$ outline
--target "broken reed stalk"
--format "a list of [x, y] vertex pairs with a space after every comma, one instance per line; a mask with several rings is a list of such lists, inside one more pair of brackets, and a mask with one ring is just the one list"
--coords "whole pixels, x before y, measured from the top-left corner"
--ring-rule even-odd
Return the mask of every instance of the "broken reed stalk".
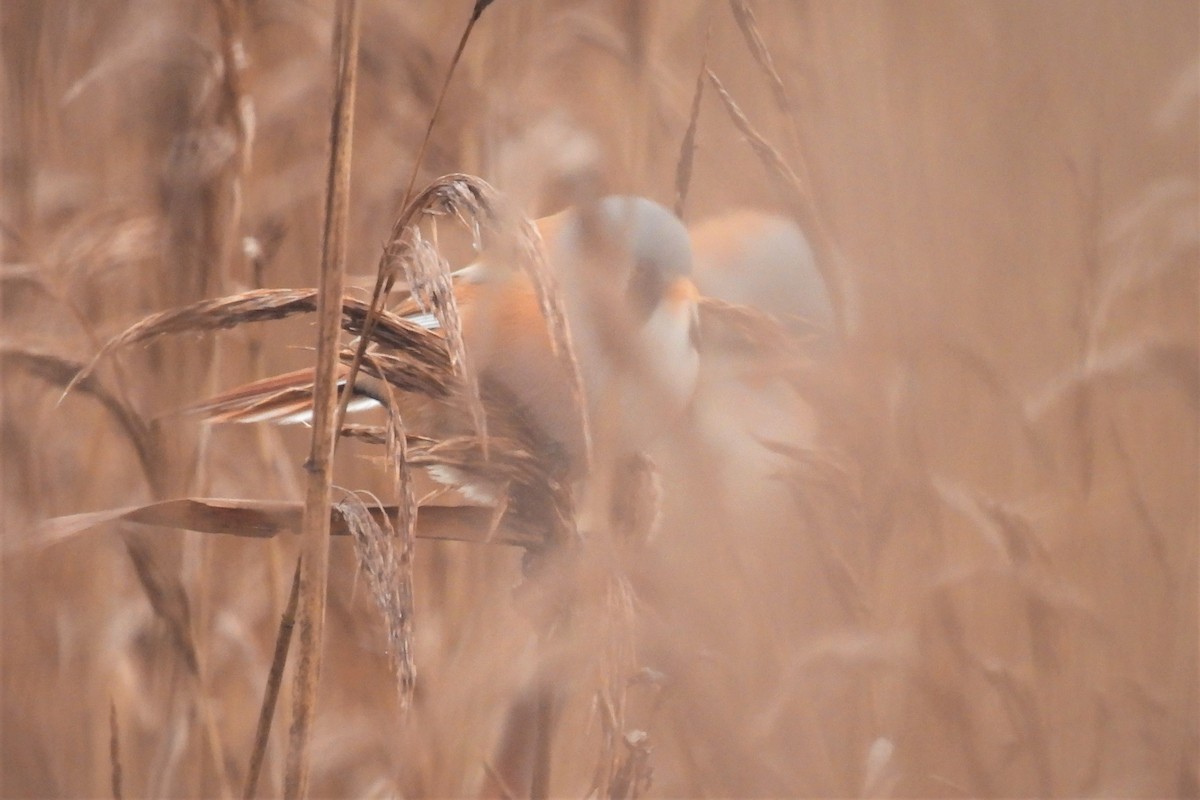
[[310, 765], [309, 753], [321, 663], [330, 539], [330, 511], [332, 500], [332, 458], [335, 439], [336, 391], [350, 179], [351, 150], [359, 41], [360, 6], [357, 0], [340, 0], [337, 9], [337, 57], [318, 302], [318, 331], [313, 430], [309, 460], [305, 463], [307, 478], [299, 594], [300, 649], [293, 695], [293, 714], [284, 780], [285, 798], [307, 797]]
[[297, 610], [302, 560], [298, 559], [295, 569], [288, 602], [281, 618], [271, 665], [256, 729], [256, 733], [243, 792], [243, 800], [249, 800], [254, 797], [270, 734], [274, 714], [285, 668]]
[[[402, 214], [409, 205], [432, 132], [447, 92], [448, 86], [475, 24], [492, 0], [476, 0], [472, 13], [465, 27], [442, 84], [410, 173], [410, 177], [400, 204]], [[378, 314], [394, 283], [394, 272], [380, 264], [362, 336], [350, 365], [347, 385], [353, 386], [375, 326]], [[338, 405], [334, 429], [339, 430], [343, 424], [348, 407], [351, 393], [347, 392]]]

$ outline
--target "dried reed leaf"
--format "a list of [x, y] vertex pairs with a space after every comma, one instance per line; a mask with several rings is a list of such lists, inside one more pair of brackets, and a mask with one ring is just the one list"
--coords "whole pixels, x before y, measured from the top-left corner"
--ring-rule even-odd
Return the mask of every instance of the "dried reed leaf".
[[[30, 541], [6, 547], [6, 557], [64, 542], [88, 530], [115, 522], [126, 522], [205, 533], [254, 538], [271, 538], [282, 533], [295, 533], [300, 529], [302, 505], [294, 502], [207, 498], [186, 498], [128, 507], [53, 518], [40, 524]], [[489, 540], [488, 533], [492, 520], [491, 509], [469, 506], [426, 506], [421, 508], [415, 533], [418, 538], [534, 547], [544, 541], [539, 532], [514, 528], [508, 519]], [[350, 533], [340, 512], [331, 515], [332, 536], [346, 536]], [[394, 505], [372, 510], [372, 514], [385, 515], [394, 522], [400, 512]]]
[[[247, 323], [280, 319], [316, 311], [316, 289], [263, 289], [208, 300], [150, 315], [107, 342], [86, 367], [79, 371], [64, 391], [64, 395], [89, 377], [101, 360], [117, 348], [154, 339], [163, 335], [228, 329]], [[449, 363], [444, 343], [439, 335], [393, 314], [384, 311], [372, 338], [378, 344], [403, 351], [429, 370], [449, 370]], [[360, 300], [347, 296], [342, 299], [343, 328], [350, 333], [361, 333], [368, 306]]]
[[269, 290], [255, 290], [230, 296], [202, 301], [148, 316], [108, 341], [67, 387], [63, 395], [70, 392], [79, 382], [88, 377], [102, 359], [116, 348], [170, 334], [216, 330], [234, 327], [243, 323], [284, 318], [297, 313], [310, 313], [316, 310], [316, 290], [273, 289]]
[[55, 386], [64, 387], [77, 386], [81, 391], [97, 400], [117, 422], [133, 446], [148, 482], [152, 485], [158, 459], [156, 438], [152, 430], [142, 417], [123, 400], [112, 393], [92, 375], [80, 376], [86, 367], [81, 363], [52, 354], [0, 342], [0, 363], [7, 369], [15, 366]]

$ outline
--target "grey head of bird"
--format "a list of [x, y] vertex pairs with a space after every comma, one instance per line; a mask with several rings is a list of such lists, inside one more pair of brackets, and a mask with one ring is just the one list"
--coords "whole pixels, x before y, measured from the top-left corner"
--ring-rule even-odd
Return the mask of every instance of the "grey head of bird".
[[593, 437], [599, 447], [620, 454], [641, 451], [686, 415], [698, 374], [696, 290], [691, 281], [692, 259], [690, 236], [685, 226], [672, 212], [652, 200], [635, 196], [611, 196], [568, 210], [547, 236], [548, 256], [564, 288], [569, 323], [589, 404]]
[[602, 303], [615, 294], [625, 301], [623, 311], [632, 315], [631, 323], [641, 324], [655, 311], [670, 284], [679, 278], [690, 279], [692, 271], [692, 253], [689, 233], [681, 221], [670, 211], [656, 202], [640, 196], [620, 195], [605, 197], [596, 202], [578, 207], [567, 213], [557, 234], [549, 244], [552, 259], [571, 296], [592, 298]]

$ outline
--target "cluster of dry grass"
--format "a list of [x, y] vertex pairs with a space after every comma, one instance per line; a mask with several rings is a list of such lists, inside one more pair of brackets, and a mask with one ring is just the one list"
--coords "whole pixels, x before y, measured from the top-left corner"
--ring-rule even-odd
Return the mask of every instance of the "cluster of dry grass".
[[[343, 326], [395, 344], [408, 358], [363, 357], [363, 371], [433, 395], [461, 385], [475, 431], [498, 400], [472, 384], [470, 354], [426, 339], [391, 315], [367, 322], [374, 265], [423, 246], [394, 221], [419, 188], [450, 172], [479, 175], [529, 218], [596, 190], [640, 193], [681, 209], [689, 223], [744, 204], [777, 210], [804, 222], [841, 312], [842, 343], [831, 356], [804, 356], [740, 310], [706, 303], [709, 343], [694, 419], [613, 486], [625, 503], [602, 532], [586, 503], [574, 508], [531, 448], [495, 430], [485, 476], [511, 488], [512, 508], [423, 511], [406, 539], [424, 465], [479, 469], [484, 447], [477, 435], [430, 443], [388, 417], [349, 430], [332, 459], [334, 498], [345, 501], [329, 554], [322, 665], [305, 766], [312, 796], [610, 795], [615, 796], [1195, 796], [1199, 793], [1198, 588], [1200, 151], [1200, 17], [1193, 3], [794, 3], [496, 0], [475, 23], [451, 82], [444, 81], [473, 4], [363, 1], [345, 227], [325, 230], [335, 76], [335, 3], [277, 0], [6, 0], [0, 7], [4, 80], [0, 386], [0, 793], [4, 796], [226, 796], [241, 793], [261, 756], [258, 794], [282, 794], [295, 709], [291, 660], [263, 751], [261, 710], [299, 552], [308, 431], [202, 424], [178, 411], [229, 386], [314, 363], [312, 316], [319, 267], [343, 242], [349, 274]], [[582, 550], [544, 547], [536, 532], [579, 521], [594, 534]], [[417, 291], [444, 292], [434, 257]], [[223, 506], [170, 502], [187, 496], [252, 500]], [[70, 528], [46, 520], [97, 511]], [[551, 287], [542, 303], [560, 330]]]

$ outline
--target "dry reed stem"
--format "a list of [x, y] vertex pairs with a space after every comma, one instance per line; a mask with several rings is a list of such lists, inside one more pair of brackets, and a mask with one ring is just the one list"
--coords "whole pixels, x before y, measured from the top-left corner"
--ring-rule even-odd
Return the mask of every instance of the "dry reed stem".
[[293, 712], [284, 782], [284, 796], [294, 799], [308, 797], [310, 746], [321, 666], [330, 541], [330, 512], [332, 497], [332, 457], [336, 436], [337, 396], [336, 389], [348, 214], [350, 173], [359, 40], [360, 10], [358, 0], [342, 0], [337, 7], [337, 65], [330, 139], [330, 153], [318, 300], [317, 364], [314, 391], [314, 419], [310, 455], [305, 465], [307, 474], [298, 619], [300, 641], [293, 700]]
[[264, 760], [287, 659], [294, 625], [298, 601], [301, 570], [301, 563], [298, 558], [287, 603], [280, 620], [272, 660], [256, 727], [256, 731], [242, 796], [246, 800], [251, 800], [254, 796]]

